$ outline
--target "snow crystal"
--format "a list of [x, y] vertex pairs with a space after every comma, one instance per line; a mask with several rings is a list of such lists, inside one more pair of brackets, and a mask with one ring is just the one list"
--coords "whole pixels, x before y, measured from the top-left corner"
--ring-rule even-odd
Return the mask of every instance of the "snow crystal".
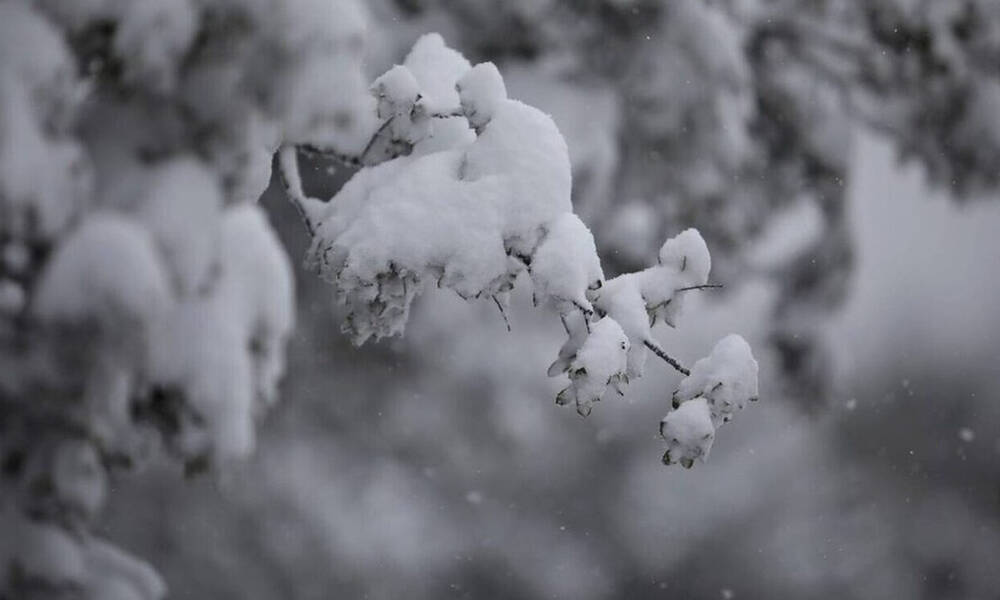
[[714, 441], [715, 431], [711, 410], [705, 398], [698, 398], [684, 404], [664, 417], [660, 425], [660, 434], [668, 444], [668, 448], [663, 457], [663, 461], [666, 465], [679, 463], [686, 468], [692, 468], [695, 459], [706, 461]]

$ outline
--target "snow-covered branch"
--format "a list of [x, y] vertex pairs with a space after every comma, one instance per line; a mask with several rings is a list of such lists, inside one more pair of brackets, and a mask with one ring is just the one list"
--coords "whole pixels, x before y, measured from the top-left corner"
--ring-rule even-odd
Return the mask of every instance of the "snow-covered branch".
[[[371, 87], [381, 122], [366, 147], [409, 148], [409, 152], [381, 153], [383, 160], [360, 169], [314, 217], [313, 237], [306, 263], [334, 285], [348, 312], [343, 329], [358, 343], [403, 333], [413, 299], [427, 283], [453, 290], [464, 299], [492, 299], [503, 310], [505, 296], [518, 282], [531, 283], [535, 304], [551, 307], [559, 314], [569, 336], [549, 370], [550, 376], [568, 375], [569, 385], [558, 394], [557, 404], [572, 404], [586, 417], [610, 387], [622, 396], [630, 379], [642, 376], [647, 349], [686, 377], [692, 374], [660, 346], [650, 330], [660, 320], [674, 327], [682, 313], [685, 292], [721, 287], [707, 282], [711, 264], [708, 248], [697, 230], [690, 229], [663, 243], [653, 267], [605, 280], [591, 230], [571, 211], [569, 153], [561, 134], [548, 116], [528, 105], [508, 98], [503, 78], [491, 62], [472, 66], [434, 34], [419, 39], [405, 60], [379, 77]], [[302, 194], [293, 185], [290, 198], [301, 206]]]

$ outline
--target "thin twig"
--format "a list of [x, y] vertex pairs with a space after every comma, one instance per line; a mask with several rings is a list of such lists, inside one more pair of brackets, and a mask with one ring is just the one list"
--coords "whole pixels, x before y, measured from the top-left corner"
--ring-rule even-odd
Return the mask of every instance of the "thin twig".
[[497, 295], [492, 295], [491, 297], [501, 314], [506, 325], [507, 331], [510, 332], [512, 331], [511, 325], [505, 310], [502, 304], [496, 296]]
[[723, 288], [725, 286], [722, 284], [702, 284], [704, 285], [686, 286], [688, 287], [677, 288], [674, 292], [679, 292], [696, 290], [713, 289]]
[[649, 340], [645, 340], [644, 345], [659, 357], [676, 370], [686, 376], [690, 376], [690, 371], [682, 365], [675, 359], [669, 355], [653, 341]]
[[339, 152], [330, 148], [321, 147], [311, 144], [301, 144], [296, 147], [307, 155], [333, 160], [340, 163], [345, 166], [353, 168], [359, 168], [363, 166], [361, 159], [359, 157]]
[[429, 113], [428, 116], [435, 119], [443, 119], [448, 118], [461, 117], [465, 116], [464, 110], [460, 109], [454, 109], [450, 112], [438, 113]]
[[285, 146], [279, 149], [277, 162], [279, 178], [289, 200], [297, 210], [310, 236], [315, 236], [316, 226], [311, 216], [311, 204], [322, 204], [319, 200], [305, 196], [302, 186], [301, 177], [298, 168], [298, 160], [295, 146]]

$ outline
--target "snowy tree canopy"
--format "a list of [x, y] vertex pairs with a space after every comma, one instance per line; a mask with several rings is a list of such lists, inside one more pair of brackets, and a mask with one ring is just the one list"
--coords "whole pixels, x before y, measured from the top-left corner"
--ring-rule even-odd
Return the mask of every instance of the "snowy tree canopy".
[[[618, 393], [643, 372], [648, 351], [688, 376], [674, 398], [685, 401], [663, 421], [668, 463], [705, 459], [716, 428], [756, 395], [756, 363], [742, 338], [728, 337], [690, 372], [671, 357], [654, 336], [653, 325], [679, 322], [684, 295], [707, 285], [712, 260], [699, 231], [690, 228], [662, 244], [653, 266], [606, 280], [590, 229], [572, 212], [570, 151], [550, 115], [509, 97], [504, 77], [490, 61], [472, 65], [434, 33], [419, 39], [405, 59], [370, 83], [363, 69], [366, 11], [354, 0], [169, 0], [7, 1], [0, 6], [0, 524], [0, 596], [141, 599], [164, 597], [166, 588], [154, 570], [96, 537], [90, 528], [105, 499], [109, 475], [153, 461], [172, 461], [191, 473], [245, 457], [253, 450], [256, 422], [274, 402], [285, 365], [285, 344], [294, 326], [294, 286], [290, 262], [256, 201], [270, 181], [272, 161], [312, 240], [305, 265], [330, 282], [349, 311], [343, 330], [357, 343], [403, 333], [414, 297], [430, 284], [505, 307], [514, 285], [532, 286], [535, 300], [563, 320], [568, 337], [549, 373], [569, 377], [557, 400], [586, 416], [611, 387]], [[307, 196], [298, 171], [298, 153], [320, 155], [357, 170], [329, 202]]]

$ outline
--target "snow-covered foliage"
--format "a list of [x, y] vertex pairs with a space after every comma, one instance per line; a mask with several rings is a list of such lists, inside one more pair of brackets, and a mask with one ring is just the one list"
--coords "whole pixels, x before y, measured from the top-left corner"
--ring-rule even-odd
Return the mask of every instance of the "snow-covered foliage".
[[[267, 186], [275, 151], [279, 174], [311, 237], [306, 264], [332, 283], [349, 310], [344, 328], [356, 343], [402, 333], [414, 298], [428, 284], [452, 290], [464, 299], [487, 298], [503, 310], [514, 284], [532, 285], [536, 302], [555, 309], [570, 336], [549, 373], [570, 377], [557, 402], [574, 404], [585, 417], [610, 385], [621, 395], [630, 378], [641, 376], [647, 348], [686, 373], [655, 341], [651, 328], [659, 320], [676, 324], [684, 292], [707, 283], [711, 259], [700, 235], [692, 229], [663, 244], [658, 265], [605, 282], [593, 235], [572, 210], [570, 152], [550, 115], [511, 98], [495, 64], [472, 65], [434, 33], [419, 39], [405, 60], [368, 84], [363, 69], [364, 7], [353, 0], [167, 0], [63, 2], [10, 0], [0, 6], [0, 451], [0, 524], [0, 596], [146, 600], [164, 597], [166, 588], [153, 571], [90, 533], [106, 497], [109, 476], [155, 459], [170, 461], [191, 473], [246, 457], [254, 448], [256, 421], [275, 400], [294, 319], [294, 286], [289, 261], [256, 200]], [[306, 196], [297, 167], [298, 150], [359, 169], [328, 203]], [[725, 372], [730, 363], [715, 361], [712, 376], [728, 382], [746, 377]]]
[[628, 383], [627, 366], [627, 358], [630, 346], [629, 338], [618, 323], [611, 317], [605, 317], [590, 326], [590, 331], [577, 351], [570, 358], [570, 362], [566, 370], [570, 379], [570, 385], [558, 394], [556, 402], [561, 405], [573, 403], [581, 416], [589, 416], [594, 403], [600, 401], [605, 394], [607, 386], [611, 385], [619, 395], [623, 395], [624, 386]]
[[758, 400], [758, 365], [752, 354], [749, 346], [743, 338], [734, 334], [724, 338], [717, 343], [709, 356], [701, 359], [694, 364], [689, 375], [683, 379], [673, 396], [674, 411], [668, 414], [661, 422], [661, 434], [668, 443], [668, 449], [662, 460], [667, 464], [680, 463], [690, 469], [695, 459], [706, 460], [714, 440], [716, 428], [732, 419], [734, 413], [744, 408], [748, 402]]
[[718, 342], [709, 356], [701, 359], [694, 364], [689, 375], [682, 380], [673, 398], [675, 406], [699, 397], [705, 398], [708, 402], [713, 421], [716, 425], [729, 422], [735, 412], [743, 409], [748, 401], [756, 401], [758, 396], [757, 382], [758, 366], [753, 357], [749, 346], [743, 338], [737, 335], [729, 335]]

